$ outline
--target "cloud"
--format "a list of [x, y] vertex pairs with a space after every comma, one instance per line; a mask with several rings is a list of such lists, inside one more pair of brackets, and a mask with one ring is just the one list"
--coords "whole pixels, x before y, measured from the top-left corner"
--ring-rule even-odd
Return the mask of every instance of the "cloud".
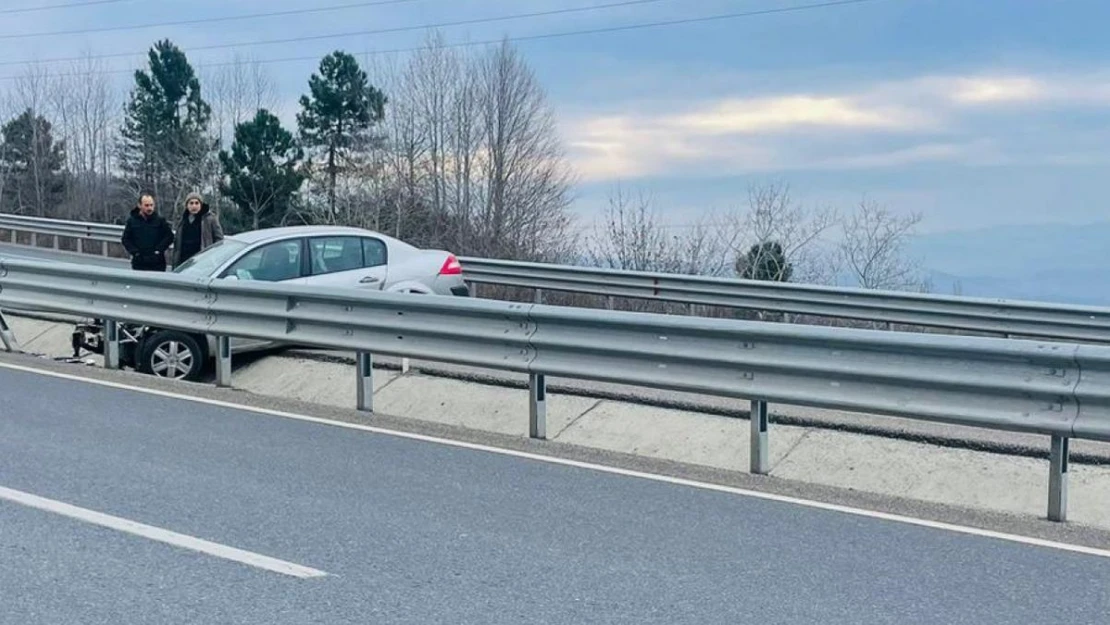
[[965, 142], [927, 142], [904, 148], [891, 149], [814, 161], [806, 164], [807, 168], [818, 170], [841, 170], [897, 168], [915, 164], [947, 162], [968, 165], [1006, 165], [1010, 159], [999, 150], [995, 142], [988, 140], [974, 140]]
[[894, 108], [882, 109], [870, 107], [842, 97], [799, 95], [752, 99], [729, 99], [715, 103], [707, 108], [678, 116], [666, 121], [677, 128], [696, 134], [762, 133], [784, 131], [805, 127], [819, 128], [899, 130], [926, 121], [908, 111]]
[[852, 132], [865, 131], [904, 132], [928, 126], [935, 122], [930, 117], [903, 107], [870, 105], [840, 96], [787, 95], [761, 98], [727, 98], [673, 113], [608, 115], [581, 118], [568, 123], [569, 144], [580, 171], [587, 180], [641, 176], [662, 173], [671, 164], [721, 160], [742, 167], [780, 166], [773, 151], [764, 146], [768, 136], [799, 132]]
[[1048, 91], [1047, 85], [1038, 79], [1026, 76], [1017, 76], [1013, 77], [981, 77], [957, 79], [950, 97], [954, 102], [962, 104], [990, 104], [1006, 102], [1031, 102], [1044, 98]]
[[1085, 106], [1110, 104], [1110, 72], [1101, 68], [1060, 74], [1005, 71], [985, 72], [963, 75], [931, 75], [879, 86], [876, 91], [887, 96], [918, 97], [937, 104], [960, 108], [977, 107], [997, 108], [1012, 105], [1042, 106], [1046, 105]]
[[[1029, 134], [1023, 115], [1035, 115], [1047, 107], [1057, 109], [1110, 103], [1110, 74], [1098, 70], [1061, 76], [1009, 71], [925, 76], [873, 83], [824, 93], [782, 93], [752, 97], [720, 96], [668, 111], [657, 102], [625, 103], [622, 108], [636, 112], [581, 115], [563, 123], [572, 156], [582, 178], [591, 182], [658, 175], [731, 175], [795, 169], [874, 169], [943, 162], [973, 166], [995, 166], [1017, 162], [1006, 147], [1007, 139]], [[1062, 154], [1034, 154], [1038, 163], [1070, 163], [1065, 142], [1055, 137]], [[996, 115], [986, 121], [970, 116], [986, 112]]]

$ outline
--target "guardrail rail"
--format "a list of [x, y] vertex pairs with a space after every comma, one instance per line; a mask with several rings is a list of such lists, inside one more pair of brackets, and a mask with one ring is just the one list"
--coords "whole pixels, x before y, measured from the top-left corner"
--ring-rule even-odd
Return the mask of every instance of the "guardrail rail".
[[[217, 337], [216, 384], [231, 385], [231, 336], [357, 352], [357, 409], [373, 411], [372, 354], [393, 355], [527, 373], [530, 379], [529, 432], [533, 438], [546, 438], [546, 378], [550, 375], [730, 397], [751, 402], [751, 473], [768, 473], [768, 402], [844, 410], [1051, 436], [1048, 519], [1066, 520], [1068, 441], [1077, 438], [1110, 442], [1110, 346], [835, 328], [575, 308], [464, 298], [437, 297], [186, 277], [40, 261], [0, 259], [0, 306], [94, 317], [106, 320], [107, 341], [118, 342], [118, 323], [135, 323]], [[118, 366], [118, 344], [105, 348], [105, 366]]]
[[59, 238], [68, 238], [76, 240], [78, 253], [84, 253], [83, 242], [94, 241], [102, 243], [102, 254], [108, 256], [109, 244], [119, 244], [124, 227], [117, 225], [44, 218], [0, 213], [0, 229], [11, 231], [10, 242], [16, 244], [16, 233], [22, 231], [31, 234], [31, 246], [37, 246], [37, 238], [41, 235], [53, 237], [53, 249], [59, 249]]

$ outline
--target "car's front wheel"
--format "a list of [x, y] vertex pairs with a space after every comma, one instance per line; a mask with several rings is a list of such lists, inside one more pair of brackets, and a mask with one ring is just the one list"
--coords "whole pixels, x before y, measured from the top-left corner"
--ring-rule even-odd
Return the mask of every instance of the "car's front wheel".
[[160, 377], [190, 381], [198, 381], [203, 373], [204, 355], [198, 342], [192, 336], [178, 331], [164, 330], [156, 332], [143, 340], [138, 360], [139, 371]]

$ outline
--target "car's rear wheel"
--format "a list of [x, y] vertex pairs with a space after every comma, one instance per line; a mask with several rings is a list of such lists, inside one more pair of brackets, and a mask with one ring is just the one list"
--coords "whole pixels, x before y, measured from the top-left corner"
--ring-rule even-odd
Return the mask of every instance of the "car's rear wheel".
[[138, 361], [138, 369], [142, 372], [165, 378], [192, 381], [198, 381], [203, 373], [204, 355], [198, 342], [190, 335], [178, 331], [164, 330], [158, 331], [144, 339]]

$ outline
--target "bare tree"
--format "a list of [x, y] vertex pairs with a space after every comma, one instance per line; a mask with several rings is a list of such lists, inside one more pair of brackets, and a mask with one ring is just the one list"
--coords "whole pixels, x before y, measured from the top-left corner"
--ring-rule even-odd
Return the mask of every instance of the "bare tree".
[[390, 210], [388, 215], [382, 215], [380, 222], [388, 226], [394, 237], [423, 242], [431, 238], [424, 225], [419, 213], [425, 212], [425, 186], [432, 173], [426, 165], [430, 155], [430, 135], [429, 120], [423, 115], [420, 106], [419, 64], [423, 56], [418, 52], [411, 57], [402, 69], [390, 72], [387, 81], [392, 105], [386, 113], [385, 128], [388, 138], [386, 170], [390, 180], [384, 199]]
[[845, 219], [843, 237], [838, 247], [839, 257], [858, 285], [870, 289], [899, 290], [922, 290], [927, 288], [927, 283], [922, 277], [919, 265], [907, 256], [905, 247], [922, 217], [919, 213], [901, 216], [893, 214], [886, 208], [864, 197], [855, 213]]
[[[449, 138], [451, 134], [451, 110], [453, 102], [459, 95], [460, 65], [457, 53], [447, 47], [442, 33], [436, 32], [429, 36], [425, 48], [414, 55], [410, 62], [409, 71], [412, 87], [413, 107], [424, 128], [427, 155], [425, 169], [429, 210], [434, 215], [443, 216], [447, 215], [447, 162], [449, 158]], [[435, 240], [441, 239], [440, 224], [438, 218], [433, 225], [436, 230], [431, 234]]]
[[641, 194], [631, 198], [619, 185], [608, 197], [608, 204], [599, 228], [595, 223], [595, 231], [587, 240], [587, 256], [591, 264], [612, 269], [639, 271], [672, 271], [679, 258], [672, 242], [659, 221], [650, 199]]
[[[12, 92], [7, 91], [0, 94], [0, 125], [4, 124], [15, 116], [16, 100]], [[8, 209], [4, 201], [6, 188], [11, 177], [13, 166], [7, 159], [0, 158], [0, 211]], [[4, 148], [2, 136], [0, 138], [0, 151]]]
[[119, 190], [114, 187], [112, 177], [113, 167], [112, 146], [116, 140], [115, 132], [116, 108], [121, 93], [105, 71], [103, 63], [87, 51], [85, 58], [73, 63], [69, 71], [58, 76], [52, 85], [51, 98], [53, 111], [66, 145], [66, 167], [70, 183], [67, 187], [67, 199], [63, 215], [71, 218], [110, 221], [118, 212]]
[[[277, 111], [280, 104], [280, 95], [275, 81], [266, 66], [249, 55], [236, 52], [229, 63], [220, 65], [205, 73], [203, 87], [212, 110], [212, 131], [215, 136], [216, 150], [229, 148], [234, 137], [236, 125], [253, 119], [259, 110]], [[218, 188], [219, 170], [214, 161], [198, 162], [198, 175], [203, 173], [214, 178], [207, 186], [212, 189]], [[233, 205], [219, 194], [213, 193], [210, 201], [221, 209], [229, 208]]]
[[728, 263], [722, 249], [715, 245], [716, 240], [708, 221], [693, 225], [691, 229], [675, 230], [661, 222], [653, 201], [642, 193], [632, 196], [619, 186], [608, 196], [608, 204], [599, 227], [595, 224], [594, 232], [586, 239], [586, 257], [592, 265], [621, 270], [713, 275], [721, 273]]
[[507, 43], [467, 59], [446, 45], [442, 36], [433, 32], [424, 47], [400, 62], [377, 61], [378, 78], [389, 98], [384, 123], [386, 142], [379, 159], [371, 158], [365, 173], [377, 179], [377, 189], [362, 194], [369, 207], [364, 219], [395, 236], [420, 244], [446, 247], [462, 253], [533, 259], [569, 257], [577, 243], [570, 232], [569, 202], [571, 175], [546, 97], [525, 61]]
[[3, 155], [5, 160], [3, 190], [9, 200], [4, 209], [41, 216], [52, 215], [65, 184], [59, 170], [64, 166], [64, 142], [57, 142], [48, 119], [51, 75], [42, 65], [31, 63], [15, 81], [8, 107], [16, 113], [15, 119], [3, 119], [4, 124], [12, 123], [11, 132], [19, 138], [4, 146]]
[[213, 126], [222, 147], [226, 147], [225, 137], [233, 137], [235, 125], [251, 120], [260, 109], [275, 111], [280, 103], [279, 94], [275, 81], [265, 65], [249, 56], [236, 52], [229, 63], [217, 67], [205, 77], [204, 84], [212, 110]]
[[722, 238], [722, 244], [739, 266], [743, 264], [755, 266], [767, 264], [772, 259], [763, 257], [771, 253], [784, 257], [785, 265], [792, 267], [792, 278], [802, 282], [831, 282], [835, 280], [835, 273], [830, 273], [829, 255], [821, 249], [821, 236], [837, 223], [836, 211], [829, 209], [808, 209], [792, 201], [789, 185], [781, 181], [749, 186], [746, 209], [732, 211], [715, 220], [718, 233]]
[[448, 109], [449, 121], [449, 133], [446, 137], [448, 156], [447, 160], [445, 192], [450, 210], [452, 229], [450, 240], [455, 249], [468, 249], [475, 230], [476, 184], [476, 174], [478, 166], [478, 154], [482, 139], [479, 74], [476, 61], [468, 60], [460, 63], [457, 69], [459, 73]]
[[546, 95], [528, 65], [507, 40], [486, 53], [477, 66], [477, 89], [483, 143], [476, 157], [476, 172], [481, 181], [479, 210], [472, 223], [474, 251], [484, 255], [538, 260], [564, 257], [572, 253], [576, 243], [570, 233], [572, 220], [568, 210], [573, 179]]

